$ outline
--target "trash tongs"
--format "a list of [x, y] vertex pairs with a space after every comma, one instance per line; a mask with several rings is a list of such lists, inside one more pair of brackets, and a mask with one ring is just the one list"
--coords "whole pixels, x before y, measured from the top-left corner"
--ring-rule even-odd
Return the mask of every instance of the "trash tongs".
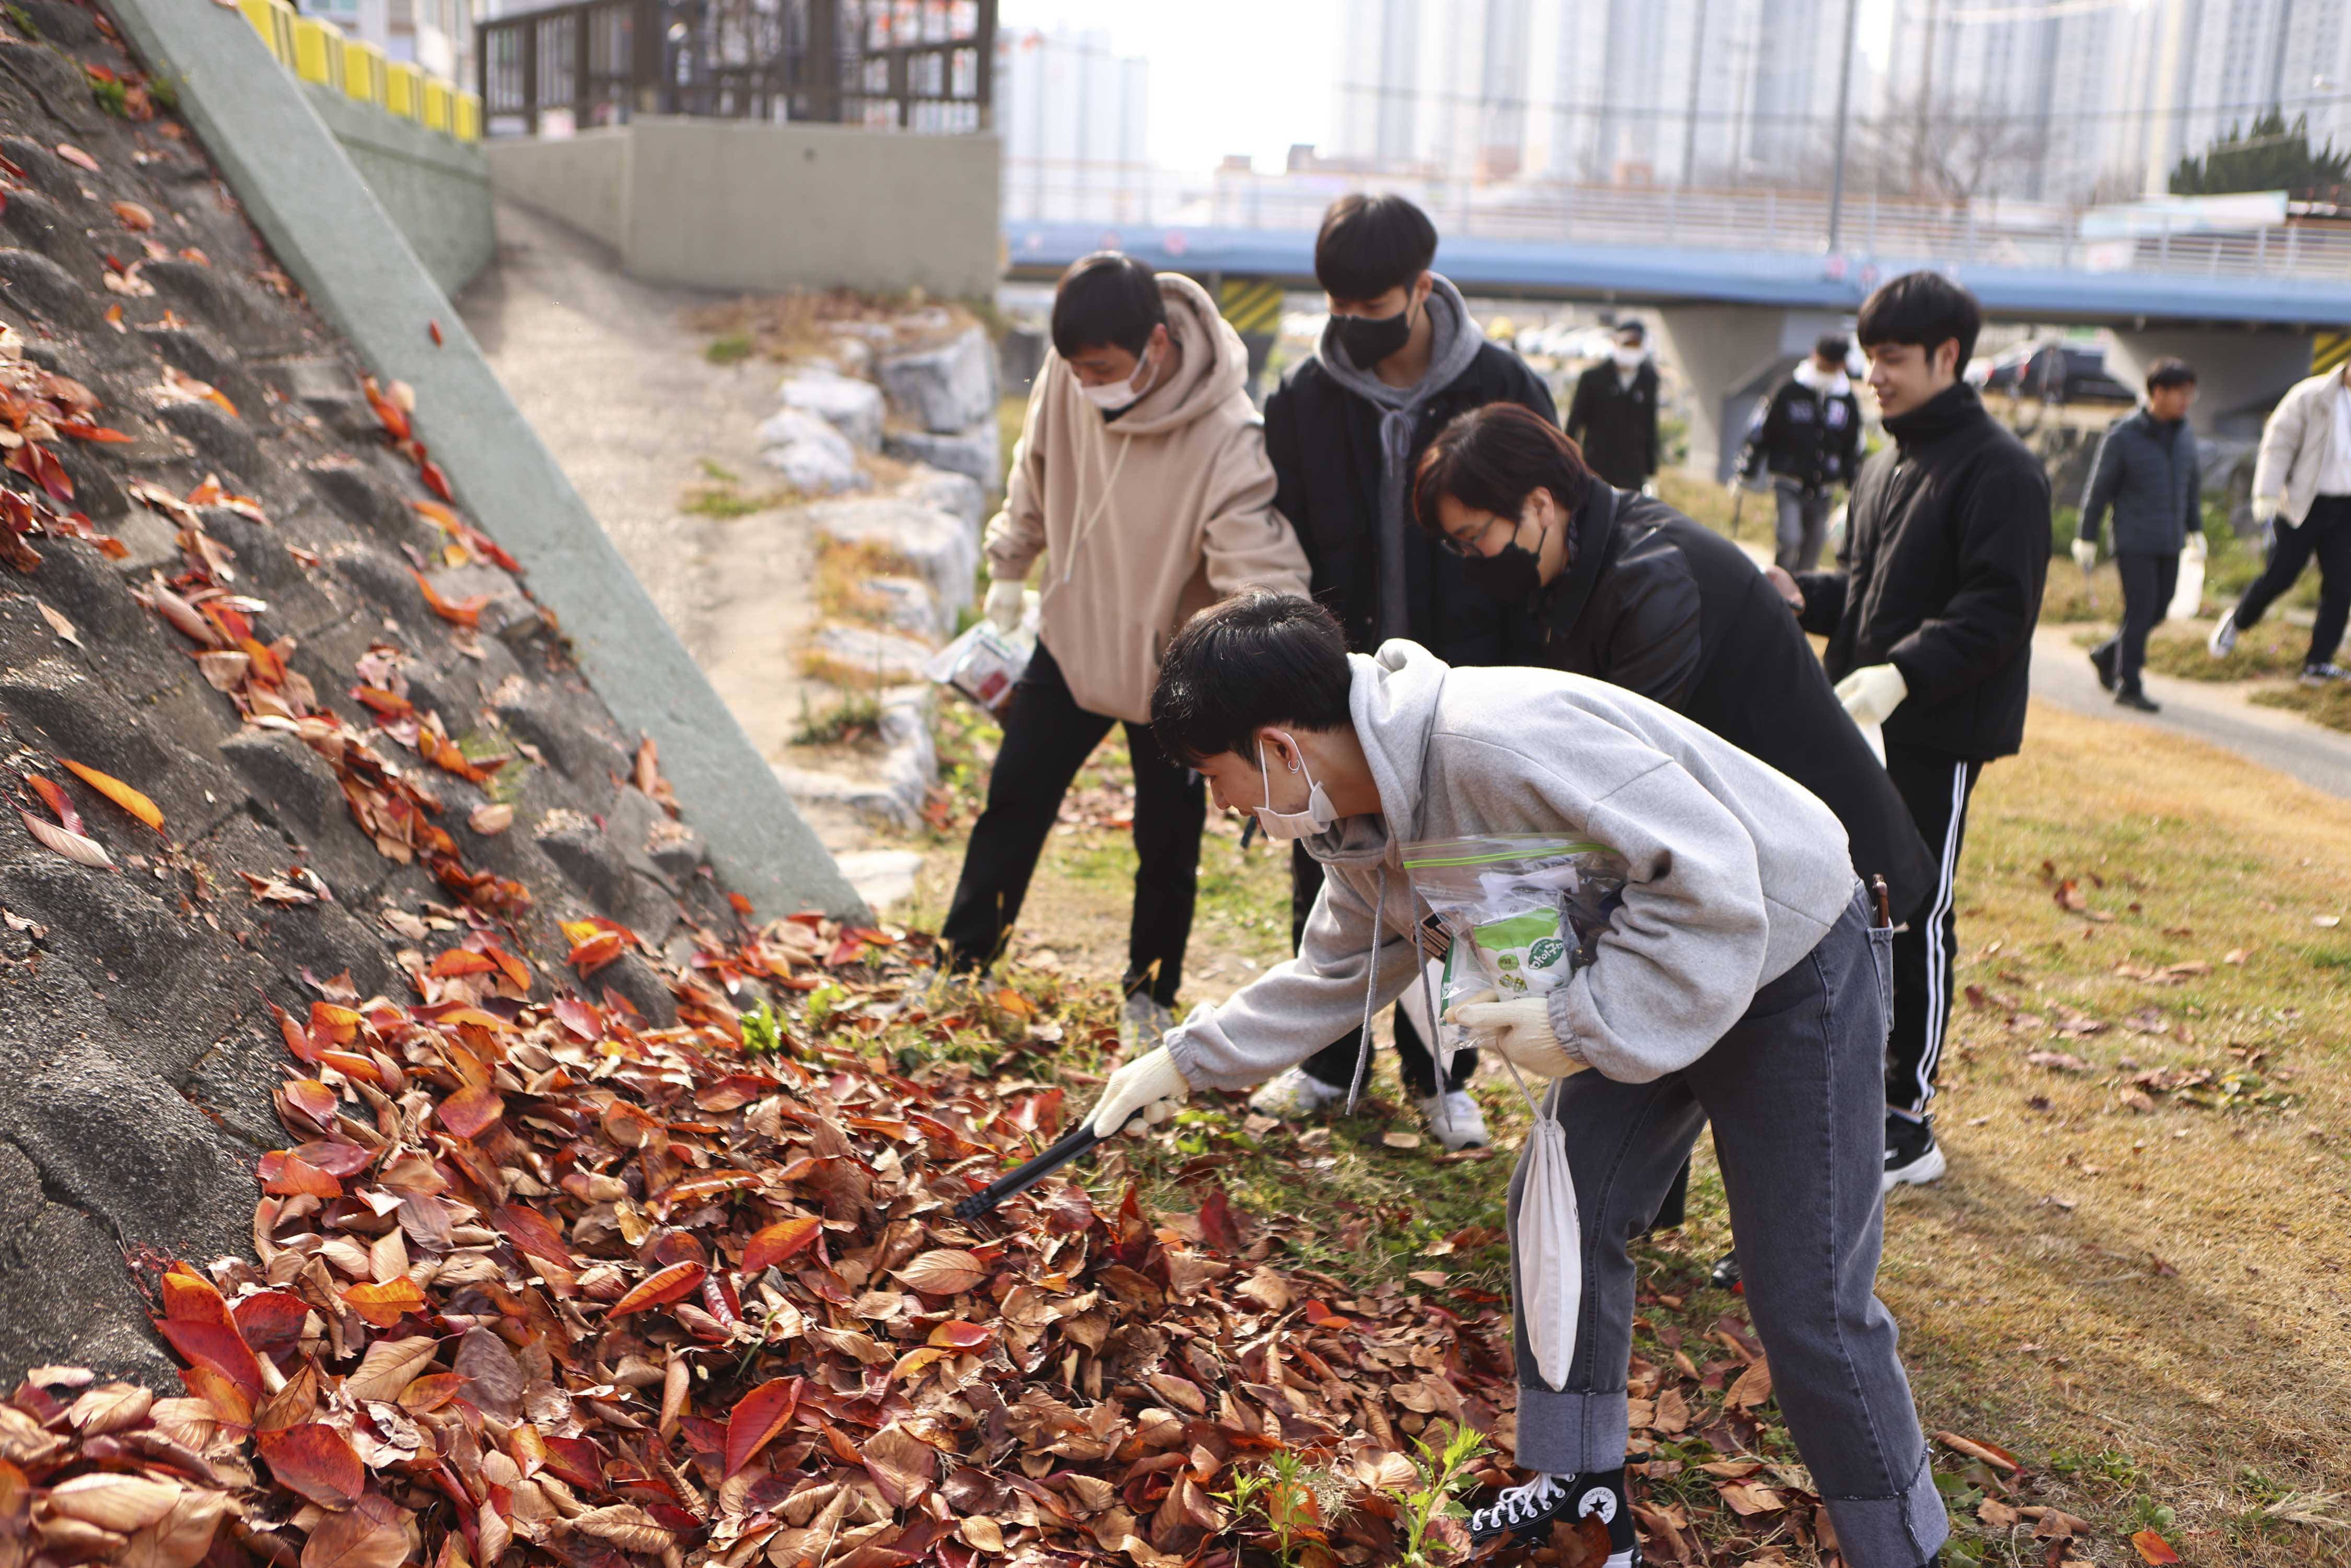
[[[957, 1202], [951, 1211], [956, 1220], [967, 1222], [987, 1215], [1006, 1200], [1031, 1187], [1065, 1165], [1092, 1152], [1103, 1140], [1093, 1132], [1091, 1116], [1073, 1130], [1036, 1157], [1018, 1166], [985, 1188]], [[1139, 1119], [1143, 1113], [1139, 1109], [1134, 1115]]]

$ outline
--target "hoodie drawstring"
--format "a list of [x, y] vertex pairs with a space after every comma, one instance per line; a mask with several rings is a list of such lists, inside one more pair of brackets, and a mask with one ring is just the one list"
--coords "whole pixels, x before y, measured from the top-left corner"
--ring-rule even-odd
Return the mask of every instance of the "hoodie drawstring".
[[1379, 866], [1372, 942], [1367, 963], [1368, 973], [1356, 1067], [1351, 1082], [1343, 1113], [1351, 1115], [1366, 1078], [1371, 1057], [1373, 1019], [1374, 1010], [1386, 883], [1386, 865], [1384, 858]]
[[1117, 453], [1097, 502], [1074, 532], [1057, 580], [1048, 585], [1040, 596], [1040, 606], [1057, 590], [1070, 581], [1081, 547], [1110, 506], [1125, 457], [1131, 448], [1131, 438], [1120, 436], [1117, 440]]

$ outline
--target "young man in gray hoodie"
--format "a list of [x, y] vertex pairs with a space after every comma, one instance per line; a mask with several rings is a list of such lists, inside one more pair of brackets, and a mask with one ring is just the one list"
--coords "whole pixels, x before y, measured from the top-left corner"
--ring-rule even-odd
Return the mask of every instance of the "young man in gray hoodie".
[[1405, 844], [1477, 833], [1560, 833], [1611, 846], [1628, 863], [1628, 881], [1589, 962], [1548, 995], [1457, 1008], [1457, 1018], [1523, 1072], [1554, 1080], [1544, 1111], [1562, 1124], [1580, 1220], [1582, 1293], [1564, 1385], [1547, 1385], [1529, 1348], [1526, 1300], [1519, 1300], [1517, 1460], [1535, 1476], [1472, 1516], [1473, 1538], [1543, 1542], [1553, 1521], [1604, 1513], [1618, 1568], [1638, 1560], [1624, 1483], [1635, 1272], [1625, 1241], [1649, 1221], [1700, 1128], [1710, 1118], [1752, 1310], [1791, 1432], [1834, 1522], [1843, 1558], [1855, 1568], [1915, 1568], [1932, 1562], [1948, 1531], [1889, 1316], [1872, 1293], [1881, 1239], [1882, 1058], [1889, 1009], [1889, 932], [1871, 921], [1835, 815], [1792, 780], [1661, 706], [1612, 685], [1556, 671], [1454, 668], [1406, 641], [1351, 656], [1330, 614], [1298, 598], [1251, 592], [1202, 612], [1170, 643], [1153, 698], [1154, 727], [1164, 748], [1206, 775], [1219, 806], [1254, 811], [1270, 833], [1303, 842], [1327, 873], [1298, 955], [1217, 1006], [1206, 1005], [1111, 1078], [1092, 1120], [1098, 1134], [1164, 1119], [1192, 1087], [1240, 1090], [1286, 1068], [1418, 978], [1421, 903], [1402, 863]]

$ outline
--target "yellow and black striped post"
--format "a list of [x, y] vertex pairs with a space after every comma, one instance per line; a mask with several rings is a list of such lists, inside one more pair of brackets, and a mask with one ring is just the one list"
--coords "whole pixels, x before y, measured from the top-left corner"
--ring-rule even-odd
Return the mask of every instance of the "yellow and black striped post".
[[2351, 331], [2315, 332], [2313, 339], [2311, 372], [2314, 375], [2339, 370], [2351, 359]]
[[1278, 284], [1261, 280], [1220, 278], [1217, 288], [1219, 312], [1241, 338], [1248, 353], [1249, 376], [1252, 386], [1264, 370], [1278, 333], [1285, 290]]

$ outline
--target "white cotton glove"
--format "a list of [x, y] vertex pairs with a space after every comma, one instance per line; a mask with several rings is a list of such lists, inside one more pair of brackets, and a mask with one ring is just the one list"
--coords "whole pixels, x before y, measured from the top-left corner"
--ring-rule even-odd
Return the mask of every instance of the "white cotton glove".
[[2251, 510], [2253, 520], [2258, 524], [2267, 526], [2278, 517], [2283, 508], [2283, 501], [2281, 497], [2257, 495], [2252, 497]]
[[2207, 560], [2209, 550], [2209, 543], [2206, 536], [2201, 530], [2189, 533], [2186, 538], [2185, 553], [2188, 559], [2198, 562]]
[[1470, 1033], [1478, 1046], [1493, 1050], [1524, 1072], [1547, 1079], [1564, 1078], [1586, 1066], [1568, 1054], [1558, 1040], [1550, 1017], [1547, 998], [1536, 996], [1500, 1000], [1490, 991], [1453, 1005], [1446, 1013], [1446, 1022]]
[[[1112, 1075], [1092, 1116], [1092, 1126], [1098, 1138], [1107, 1138], [1124, 1129], [1141, 1133], [1167, 1119], [1188, 1096], [1189, 1086], [1165, 1046], [1156, 1047], [1118, 1068]], [[1130, 1130], [1126, 1125], [1139, 1110], [1144, 1120]]]
[[2094, 541], [2076, 538], [2071, 544], [2071, 555], [2077, 567], [2086, 575], [2094, 570], [2097, 558], [2097, 547]]
[[999, 631], [1009, 633], [1019, 629], [1025, 612], [1025, 590], [1018, 580], [995, 580], [990, 582], [985, 600], [985, 614]]
[[1856, 669], [1835, 685], [1835, 695], [1858, 726], [1882, 725], [1907, 696], [1907, 683], [1897, 668], [1888, 663]]

